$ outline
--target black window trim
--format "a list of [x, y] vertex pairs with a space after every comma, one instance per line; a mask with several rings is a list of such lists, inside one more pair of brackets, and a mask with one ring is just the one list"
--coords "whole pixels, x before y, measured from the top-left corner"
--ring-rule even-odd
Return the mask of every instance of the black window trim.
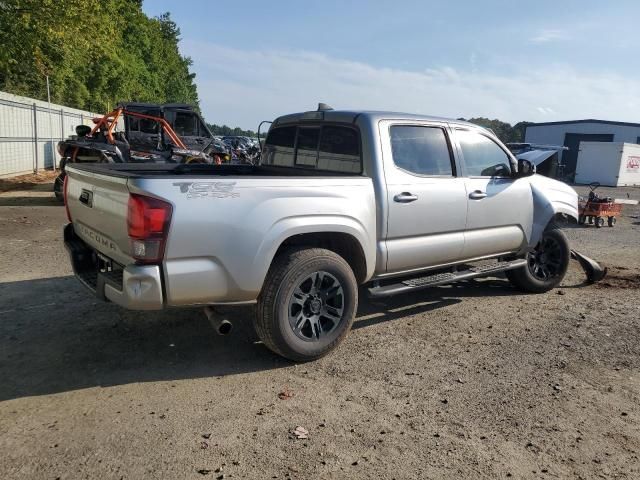
[[[511, 179], [513, 178], [514, 166], [513, 156], [511, 152], [505, 149], [492, 137], [479, 129], [460, 127], [455, 127], [456, 133], [456, 142], [458, 145], [461, 158], [462, 158], [464, 175], [467, 178], [480, 178], [487, 179], [485, 178]], [[511, 175], [507, 176], [493, 176], [471, 175], [467, 175], [467, 165], [457, 133], [458, 131], [462, 131], [474, 133], [485, 137], [494, 143], [508, 158]]]
[[[450, 130], [447, 125], [443, 124], [406, 123], [402, 122], [403, 123], [395, 123], [389, 124], [388, 129], [389, 145], [391, 152], [392, 163], [395, 168], [403, 172], [416, 177], [425, 178], [440, 178], [445, 179], [454, 178], [458, 178], [458, 171], [452, 143], [450, 136]], [[397, 165], [393, 156], [393, 150], [391, 142], [391, 128], [396, 126], [404, 126], [430, 128], [437, 128], [442, 130], [445, 136], [449, 153], [452, 171], [451, 175], [427, 175], [409, 171]]]
[[[320, 172], [325, 172], [333, 174], [338, 174], [356, 176], [362, 176], [365, 172], [363, 158], [362, 139], [360, 131], [356, 126], [350, 123], [324, 121], [322, 122], [309, 122], [305, 121], [304, 123], [284, 123], [273, 127], [273, 130], [280, 128], [295, 127], [296, 129], [294, 141], [294, 166], [272, 165], [266, 165], [270, 167], [293, 169], [313, 170]], [[300, 165], [296, 165], [298, 138], [298, 132], [299, 128], [320, 128], [320, 134], [318, 140], [318, 145], [317, 150], [319, 159], [319, 148], [322, 137], [322, 128], [325, 126], [337, 126], [351, 129], [356, 132], [359, 149], [360, 170], [357, 172], [342, 172], [334, 170], [319, 169], [316, 162], [316, 167], [312, 167]], [[269, 131], [264, 144], [266, 148]]]

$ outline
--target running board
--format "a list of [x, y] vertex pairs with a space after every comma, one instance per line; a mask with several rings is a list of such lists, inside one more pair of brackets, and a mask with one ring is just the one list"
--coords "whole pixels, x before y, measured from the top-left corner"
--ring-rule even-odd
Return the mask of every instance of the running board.
[[453, 272], [439, 273], [423, 277], [407, 279], [398, 283], [381, 286], [375, 286], [368, 289], [370, 296], [375, 297], [386, 297], [402, 293], [455, 282], [493, 274], [522, 267], [528, 263], [524, 258], [511, 261], [500, 261], [473, 267], [467, 270]]

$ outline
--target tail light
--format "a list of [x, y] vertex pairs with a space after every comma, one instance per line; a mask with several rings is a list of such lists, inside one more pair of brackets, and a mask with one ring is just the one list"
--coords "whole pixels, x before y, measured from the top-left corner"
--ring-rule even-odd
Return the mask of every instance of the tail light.
[[142, 263], [153, 263], [162, 260], [164, 253], [164, 248], [172, 213], [172, 205], [166, 202], [155, 198], [135, 194], [131, 194], [128, 203], [128, 215], [127, 220], [131, 249], [131, 255], [138, 261]]
[[65, 175], [63, 183], [63, 197], [65, 208], [67, 218], [70, 223], [72, 222], [72, 221], [69, 209], [67, 197], [68, 197], [68, 182], [69, 176]]

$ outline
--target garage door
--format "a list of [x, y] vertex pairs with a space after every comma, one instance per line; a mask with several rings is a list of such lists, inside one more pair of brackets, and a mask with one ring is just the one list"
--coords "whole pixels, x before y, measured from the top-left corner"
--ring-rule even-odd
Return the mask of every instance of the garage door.
[[613, 142], [614, 134], [589, 134], [567, 133], [565, 135], [564, 145], [570, 149], [563, 152], [562, 159], [562, 163], [564, 166], [564, 172], [558, 171], [558, 176], [572, 181], [574, 180], [576, 168], [580, 142], [584, 141], [597, 142]]

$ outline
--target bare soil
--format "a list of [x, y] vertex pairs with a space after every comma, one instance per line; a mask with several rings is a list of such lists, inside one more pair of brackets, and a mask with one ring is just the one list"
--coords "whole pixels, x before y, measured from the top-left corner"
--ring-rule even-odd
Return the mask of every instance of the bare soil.
[[[611, 274], [602, 284], [588, 285], [575, 261], [560, 288], [543, 295], [521, 295], [503, 278], [471, 281], [380, 301], [367, 300], [364, 290], [353, 332], [336, 352], [317, 362], [295, 365], [278, 357], [259, 344], [251, 327], [252, 308], [227, 310], [236, 328], [229, 337], [216, 336], [200, 309], [134, 313], [95, 299], [73, 278], [61, 239], [64, 210], [47, 190], [15, 191], [0, 195], [0, 419], [0, 478], [4, 479], [279, 478], [477, 479], [482, 478], [640, 478], [640, 225], [637, 207], [628, 206], [614, 228], [575, 227], [565, 230], [576, 249], [608, 265]], [[640, 189], [617, 189], [614, 196], [639, 198]]]
[[52, 182], [58, 176], [60, 172], [55, 170], [43, 170], [36, 174], [36, 173], [5, 178], [0, 178], [0, 192], [5, 192], [17, 190], [29, 190], [44, 184], [53, 188]]

